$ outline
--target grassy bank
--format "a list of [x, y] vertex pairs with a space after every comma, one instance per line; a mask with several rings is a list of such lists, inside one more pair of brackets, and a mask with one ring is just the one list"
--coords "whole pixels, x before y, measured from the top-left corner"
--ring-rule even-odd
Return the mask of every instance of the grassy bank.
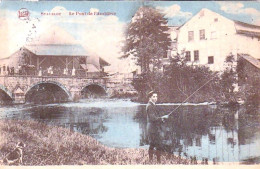
[[[83, 134], [72, 132], [67, 129], [59, 127], [51, 126], [33, 121], [17, 120], [0, 120], [0, 159], [2, 160], [5, 154], [12, 150], [19, 141], [25, 142], [26, 146], [24, 150], [23, 165], [76, 165], [89, 164], [93, 165], [116, 164], [120, 165], [129, 164], [156, 164], [156, 159], [150, 162], [148, 159], [148, 151], [144, 149], [128, 149], [110, 148], [103, 145], [91, 137]], [[189, 164], [188, 160], [178, 158], [170, 154], [163, 153], [161, 164]]]

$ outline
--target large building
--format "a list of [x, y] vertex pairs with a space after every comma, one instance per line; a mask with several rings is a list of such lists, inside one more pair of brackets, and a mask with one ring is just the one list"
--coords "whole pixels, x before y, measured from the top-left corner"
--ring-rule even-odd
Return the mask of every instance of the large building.
[[64, 75], [68, 76], [72, 75], [77, 76], [98, 76], [104, 73], [104, 67], [109, 65], [105, 60], [98, 56], [92, 53], [90, 53], [80, 44], [66, 31], [56, 26], [53, 26], [47, 31], [35, 39], [31, 42], [25, 45], [19, 49], [10, 56], [6, 58], [0, 59], [0, 75], [6, 75], [12, 73], [12, 74], [33, 75], [37, 75], [41, 74], [42, 76], [47, 75]]
[[207, 9], [202, 9], [201, 11], [184, 24], [178, 28], [178, 36], [177, 40], [178, 52], [179, 54], [183, 53], [184, 56], [188, 63], [195, 65], [205, 65], [209, 66], [211, 70], [216, 71], [220, 71], [224, 69], [224, 63], [226, 56], [230, 55], [230, 54], [234, 55], [236, 60], [237, 54], [247, 54], [257, 59], [260, 59], [260, 26], [253, 25], [237, 21], [231, 20], [219, 14], [214, 12]]

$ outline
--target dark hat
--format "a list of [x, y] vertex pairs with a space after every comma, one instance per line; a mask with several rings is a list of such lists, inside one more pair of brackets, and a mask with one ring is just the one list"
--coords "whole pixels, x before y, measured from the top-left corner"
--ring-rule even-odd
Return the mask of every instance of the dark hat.
[[147, 95], [149, 99], [154, 93], [158, 93], [154, 91], [150, 91]]

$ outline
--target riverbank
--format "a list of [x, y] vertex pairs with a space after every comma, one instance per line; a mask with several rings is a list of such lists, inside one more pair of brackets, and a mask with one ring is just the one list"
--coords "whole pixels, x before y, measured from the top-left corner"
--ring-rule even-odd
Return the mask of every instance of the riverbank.
[[[144, 149], [128, 149], [110, 148], [103, 145], [90, 136], [77, 133], [61, 127], [51, 126], [33, 121], [19, 120], [0, 120], [0, 165], [3, 165], [2, 160], [5, 154], [11, 151], [20, 140], [27, 145], [23, 153], [23, 165], [31, 166], [32, 165], [98, 165], [105, 165], [110, 164], [115, 165], [138, 164], [157, 164], [156, 159], [155, 159], [150, 162], [148, 158], [148, 150]], [[189, 160], [179, 158], [171, 154], [163, 153], [162, 156], [161, 164], [190, 164]]]

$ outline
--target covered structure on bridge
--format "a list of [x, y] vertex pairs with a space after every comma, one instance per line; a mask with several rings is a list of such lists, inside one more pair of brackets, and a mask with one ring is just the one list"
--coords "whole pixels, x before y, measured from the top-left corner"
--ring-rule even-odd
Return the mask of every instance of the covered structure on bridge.
[[30, 43], [22, 47], [8, 58], [0, 59], [0, 64], [1, 70], [0, 75], [7, 74], [6, 72], [10, 73], [12, 68], [13, 73], [19, 74], [40, 75], [40, 76], [44, 75], [85, 76], [96, 76], [105, 75], [104, 67], [110, 64], [100, 57], [92, 53], [90, 53], [79, 44], [69, 33], [62, 29], [58, 27], [54, 26], [49, 30], [37, 38], [36, 38]]

